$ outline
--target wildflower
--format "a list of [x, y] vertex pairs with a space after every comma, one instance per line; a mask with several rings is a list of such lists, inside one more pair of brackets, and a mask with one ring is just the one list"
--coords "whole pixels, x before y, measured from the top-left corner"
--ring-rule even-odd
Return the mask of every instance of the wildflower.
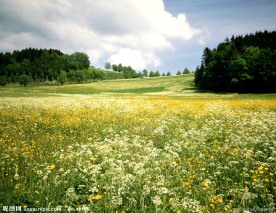
[[15, 180], [18, 180], [19, 179], [19, 175], [17, 174], [15, 174], [14, 177]]
[[56, 168], [54, 167], [56, 166], [52, 164], [50, 167], [52, 169]]
[[214, 196], [212, 199], [213, 204], [215, 201], [216, 203], [217, 197], [217, 196]]
[[70, 197], [72, 195], [75, 193], [75, 189], [73, 188], [68, 188], [66, 191], [66, 196]]
[[262, 165], [258, 167], [258, 170], [261, 171], [263, 170], [263, 166]]
[[207, 182], [203, 182], [205, 183], [203, 184], [205, 188], [209, 188], [209, 184]]
[[40, 176], [43, 175], [43, 171], [39, 170], [38, 169], [36, 173]]
[[162, 202], [159, 196], [157, 194], [154, 198], [153, 196], [152, 199], [153, 204], [158, 206], [162, 204]]
[[15, 189], [18, 189], [20, 186], [20, 184], [16, 184], [15, 187]]
[[169, 165], [173, 168], [175, 168], [177, 165], [177, 163], [175, 162], [173, 162]]
[[36, 189], [35, 192], [36, 194], [40, 194], [39, 193]]
[[97, 159], [96, 157], [91, 157], [91, 159], [90, 157], [91, 161], [95, 162]]
[[161, 190], [162, 193], [164, 194], [168, 193], [168, 189], [164, 187], [162, 187]]
[[89, 199], [90, 200], [100, 200], [102, 196], [98, 194], [94, 196], [90, 196]]
[[222, 203], [223, 201], [223, 199], [222, 198], [218, 198], [217, 201], [218, 203]]

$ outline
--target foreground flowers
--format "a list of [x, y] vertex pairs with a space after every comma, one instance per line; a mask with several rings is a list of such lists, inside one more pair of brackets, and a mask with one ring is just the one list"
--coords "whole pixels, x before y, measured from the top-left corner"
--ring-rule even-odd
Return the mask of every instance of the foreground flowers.
[[27, 99], [3, 99], [0, 105], [1, 111], [0, 143], [1, 151], [1, 192], [6, 196], [0, 196], [0, 204], [57, 207], [67, 208], [88, 206], [96, 212], [106, 210], [111, 212], [120, 211], [130, 212], [135, 209], [146, 212], [160, 211], [173, 212], [232, 212], [237, 208], [274, 208], [275, 195], [276, 141], [276, 114], [271, 101], [196, 101], [161, 99], [116, 99], [112, 98], [98, 99], [81, 96], [73, 98], [54, 97], [33, 99], [31, 103]]

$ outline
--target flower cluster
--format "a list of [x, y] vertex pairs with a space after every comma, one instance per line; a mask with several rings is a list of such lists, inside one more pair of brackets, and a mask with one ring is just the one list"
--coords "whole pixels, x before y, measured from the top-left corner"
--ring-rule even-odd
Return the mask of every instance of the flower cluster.
[[106, 210], [112, 212], [120, 211], [129, 212], [133, 210], [144, 212], [232, 212], [237, 208], [253, 208], [262, 207], [271, 208], [275, 207], [276, 131], [275, 101], [264, 101], [204, 100], [194, 100], [143, 98], [116, 98], [105, 96], [96, 98], [88, 96], [68, 96], [70, 97], [10, 98], [2, 98], [0, 116], [1, 120], [0, 133], [1, 191], [5, 193], [5, 197], [1, 196], [0, 202], [31, 207], [39, 206], [71, 208], [78, 207], [88, 207], [97, 213]]

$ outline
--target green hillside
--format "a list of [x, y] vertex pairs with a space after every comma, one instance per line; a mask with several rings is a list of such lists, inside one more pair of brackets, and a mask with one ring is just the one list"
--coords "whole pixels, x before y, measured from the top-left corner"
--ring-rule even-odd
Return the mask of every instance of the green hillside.
[[122, 79], [124, 79], [124, 74], [119, 72], [107, 71], [105, 71], [107, 80]]

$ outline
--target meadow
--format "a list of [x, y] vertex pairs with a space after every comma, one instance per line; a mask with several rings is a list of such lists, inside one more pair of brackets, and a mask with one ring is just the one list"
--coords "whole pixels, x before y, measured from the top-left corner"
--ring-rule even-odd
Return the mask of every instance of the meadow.
[[0, 206], [20, 206], [24, 209], [33, 208], [56, 208], [64, 212], [73, 211], [92, 212], [238, 212], [275, 211], [276, 189], [276, 94], [220, 94], [196, 91], [193, 82], [194, 75], [189, 75], [128, 80], [115, 80], [74, 85], [52, 86], [36, 86], [22, 87], [14, 84], [0, 89], [0, 161], [1, 165]]

